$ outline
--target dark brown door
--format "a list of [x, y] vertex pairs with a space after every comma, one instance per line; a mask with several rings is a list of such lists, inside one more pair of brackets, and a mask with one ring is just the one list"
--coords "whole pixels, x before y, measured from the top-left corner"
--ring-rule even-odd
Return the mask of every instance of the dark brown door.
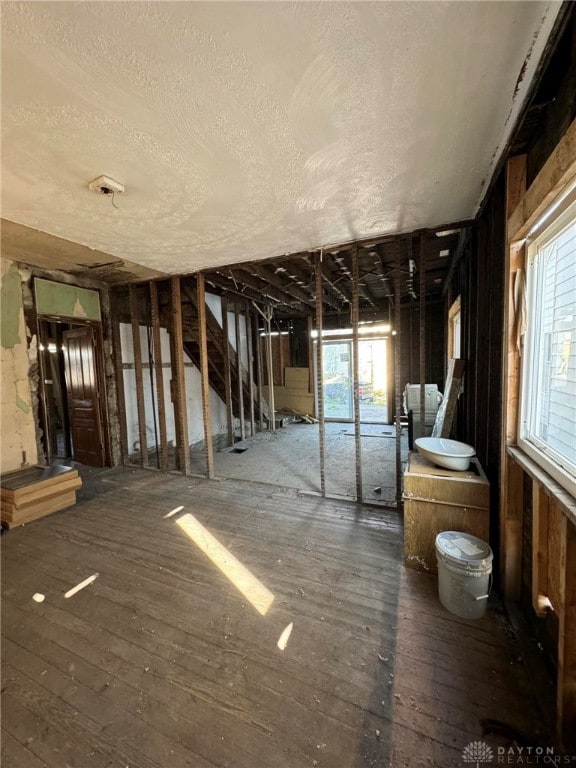
[[74, 459], [82, 464], [99, 467], [105, 466], [105, 460], [100, 400], [98, 385], [95, 336], [93, 328], [88, 326], [64, 331], [63, 338], [67, 395]]

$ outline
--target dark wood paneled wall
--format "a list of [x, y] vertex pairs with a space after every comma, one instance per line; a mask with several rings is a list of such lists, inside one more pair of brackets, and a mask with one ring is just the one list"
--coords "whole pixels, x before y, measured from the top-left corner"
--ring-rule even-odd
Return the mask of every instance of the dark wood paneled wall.
[[[426, 379], [426, 383], [436, 383], [441, 391], [443, 391], [446, 362], [444, 306], [439, 302], [427, 302], [425, 315]], [[402, 307], [401, 316], [400, 346], [401, 392], [408, 383], [420, 384], [419, 356], [420, 348], [420, 312], [418, 302]]]

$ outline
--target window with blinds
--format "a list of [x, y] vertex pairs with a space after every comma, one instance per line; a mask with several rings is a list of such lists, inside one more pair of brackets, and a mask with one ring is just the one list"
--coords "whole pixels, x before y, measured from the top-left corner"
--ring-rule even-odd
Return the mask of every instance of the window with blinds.
[[576, 495], [576, 203], [573, 204], [529, 246], [527, 274], [527, 319], [522, 372], [522, 394], [519, 442], [524, 449], [568, 490]]

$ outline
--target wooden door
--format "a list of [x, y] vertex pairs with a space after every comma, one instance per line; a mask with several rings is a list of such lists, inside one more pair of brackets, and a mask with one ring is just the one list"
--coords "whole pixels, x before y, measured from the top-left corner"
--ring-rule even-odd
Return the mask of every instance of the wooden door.
[[74, 459], [84, 465], [100, 467], [105, 465], [102, 418], [97, 372], [96, 341], [93, 327], [87, 326], [64, 331], [63, 336], [67, 397]]

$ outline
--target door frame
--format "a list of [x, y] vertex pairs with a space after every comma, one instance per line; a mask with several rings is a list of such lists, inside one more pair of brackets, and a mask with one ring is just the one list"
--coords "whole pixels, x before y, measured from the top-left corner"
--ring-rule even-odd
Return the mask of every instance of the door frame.
[[[37, 315], [36, 321], [37, 325], [37, 336], [39, 343], [43, 338], [43, 322], [50, 322], [75, 327], [89, 327], [93, 329], [95, 343], [94, 358], [98, 391], [101, 395], [98, 399], [99, 405], [98, 413], [103, 440], [104, 456], [104, 467], [112, 467], [112, 456], [107, 403], [102, 322], [80, 318], [49, 315]], [[46, 390], [45, 385], [46, 372], [44, 366], [44, 358], [38, 348], [37, 353], [40, 374], [39, 393], [41, 407], [39, 409], [40, 428], [47, 432]], [[47, 458], [50, 462], [51, 458], [48, 453]]]
[[[383, 421], [372, 422], [365, 420], [360, 420], [365, 424], [392, 424], [393, 420], [392, 416], [393, 412], [391, 394], [390, 383], [393, 379], [392, 367], [393, 363], [391, 335], [387, 334], [384, 334], [362, 339], [359, 339], [359, 343], [370, 340], [375, 341], [385, 341], [386, 373], [387, 380], [386, 384], [387, 404], [387, 419]], [[354, 351], [353, 341], [351, 337], [345, 336], [341, 338], [330, 338], [325, 340], [313, 339], [313, 357], [314, 363], [313, 367], [315, 402], [315, 412], [318, 413], [318, 376], [317, 365], [316, 344], [321, 343], [324, 345], [331, 344], [349, 344], [350, 350], [350, 368], [351, 374], [353, 369]], [[354, 385], [351, 375], [350, 380], [351, 409], [349, 418], [324, 417], [325, 422], [338, 423], [354, 423], [353, 406], [353, 389]]]

